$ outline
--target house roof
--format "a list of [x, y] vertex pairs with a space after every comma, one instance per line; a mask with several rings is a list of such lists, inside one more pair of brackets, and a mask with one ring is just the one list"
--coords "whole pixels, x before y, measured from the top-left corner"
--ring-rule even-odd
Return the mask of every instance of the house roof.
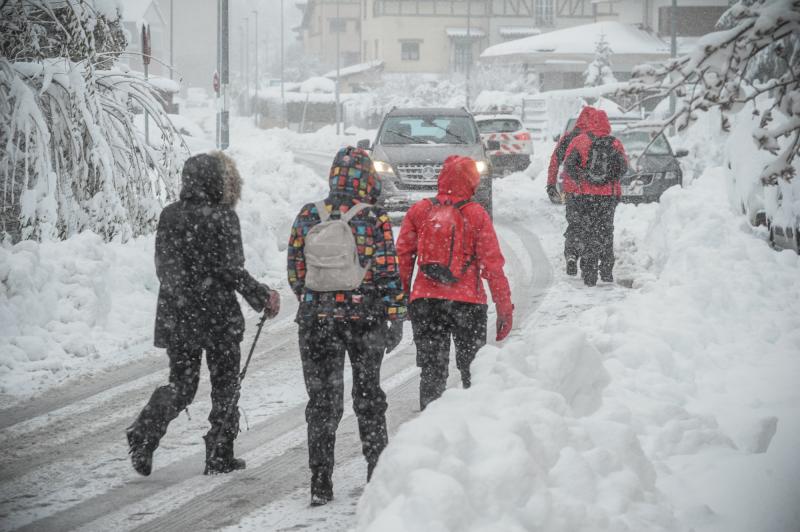
[[487, 48], [481, 55], [482, 59], [508, 56], [538, 54], [565, 54], [576, 55], [580, 54], [593, 55], [601, 35], [605, 35], [605, 38], [614, 54], [631, 54], [636, 55], [669, 54], [669, 44], [655, 35], [633, 26], [614, 21], [604, 21], [595, 23], [577, 26], [498, 44]]
[[[384, 60], [374, 60], [357, 64], [342, 68], [339, 71], [340, 78], [343, 78], [363, 73], [372, 70], [376, 70], [382, 68], [384, 64]], [[336, 70], [333, 70], [323, 75], [323, 77], [332, 79], [336, 77]]]

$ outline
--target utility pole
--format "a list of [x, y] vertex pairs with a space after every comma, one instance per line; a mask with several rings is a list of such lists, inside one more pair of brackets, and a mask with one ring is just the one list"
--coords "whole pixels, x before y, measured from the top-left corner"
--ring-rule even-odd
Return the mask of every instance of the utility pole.
[[[670, 57], [674, 59], [677, 57], [677, 38], [676, 34], [677, 12], [677, 0], [672, 0], [672, 5], [670, 11], [670, 30], [671, 34], [670, 49]], [[670, 92], [669, 111], [670, 117], [674, 115], [676, 108], [676, 100], [675, 91]], [[670, 134], [675, 136], [675, 125], [673, 123], [670, 129]]]
[[336, 73], [335, 96], [336, 135], [340, 134], [341, 113], [340, 104], [340, 37], [342, 28], [341, 27], [342, 22], [340, 16], [340, 0], [336, 0], [336, 22], [335, 26], [336, 32]]
[[284, 68], [285, 64], [284, 49], [284, 0], [280, 0], [280, 77], [281, 108], [283, 127], [287, 127], [287, 113], [285, 97], [284, 82], [285, 73]]
[[259, 80], [258, 55], [258, 10], [256, 9], [252, 11], [254, 18], [255, 25], [254, 30], [254, 45], [254, 60], [255, 70], [254, 93], [253, 107], [254, 123], [257, 127], [259, 122], [258, 117], [258, 108], [259, 104], [258, 97]]
[[249, 60], [249, 18], [244, 16], [243, 23], [245, 30], [244, 38], [245, 40], [245, 89], [244, 110], [244, 114], [249, 114], [251, 110], [250, 97], [250, 83]]
[[229, 104], [228, 100], [229, 74], [229, 9], [228, 0], [218, 0], [218, 27], [217, 58], [220, 86], [218, 107], [217, 124], [217, 144], [218, 148], [223, 150], [228, 148], [229, 144]]
[[471, 93], [470, 86], [470, 80], [472, 56], [471, 25], [471, 6], [472, 0], [467, 0], [467, 50], [466, 73], [465, 107], [468, 111], [470, 108]]
[[[151, 58], [151, 41], [150, 28], [149, 24], [143, 24], [141, 34], [141, 45], [144, 76], [146, 82], [149, 78], [149, 66]], [[145, 108], [144, 112], [145, 144], [149, 144], [149, 114]]]
[[170, 27], [169, 31], [170, 37], [169, 45], [170, 49], [170, 80], [174, 79], [174, 18], [174, 0], [170, 0]]

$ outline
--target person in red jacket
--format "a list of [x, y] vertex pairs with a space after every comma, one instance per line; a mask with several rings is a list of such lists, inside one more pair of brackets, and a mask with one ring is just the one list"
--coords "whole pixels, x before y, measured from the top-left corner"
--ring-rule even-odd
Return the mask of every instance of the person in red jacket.
[[[548, 176], [546, 190], [552, 202], [560, 203], [561, 199], [557, 187], [557, 178], [559, 170], [565, 159], [567, 149], [572, 141], [589, 127], [591, 114], [597, 109], [586, 105], [581, 111], [572, 130], [561, 137], [552, 153], [548, 169]], [[577, 262], [580, 256], [580, 243], [578, 237], [578, 222], [573, 202], [566, 201], [566, 216], [568, 225], [565, 235], [565, 241], [564, 252], [566, 264], [566, 273], [573, 276], [577, 274]]]
[[[568, 229], [565, 235], [567, 240], [575, 239], [579, 242], [581, 271], [584, 282], [587, 286], [595, 286], [599, 267], [600, 277], [604, 282], [613, 282], [614, 254], [613, 250], [614, 214], [621, 195], [620, 179], [627, 170], [628, 160], [622, 143], [611, 135], [611, 128], [606, 112], [592, 108], [588, 113], [587, 125], [583, 132], [572, 140], [566, 151], [563, 174], [563, 189], [567, 197], [567, 211]], [[596, 155], [604, 150], [608, 151], [605, 176], [602, 182], [593, 182], [589, 175], [593, 150]]]
[[[421, 369], [420, 396], [420, 409], [424, 408], [444, 392], [447, 381], [451, 336], [456, 348], [456, 360], [464, 388], [471, 386], [470, 365], [478, 350], [486, 343], [487, 327], [487, 298], [482, 279], [488, 282], [497, 311], [496, 338], [499, 342], [508, 335], [512, 327], [513, 311], [509, 284], [503, 270], [504, 260], [491, 219], [480, 203], [470, 201], [479, 183], [479, 174], [474, 160], [467, 157], [451, 156], [445, 162], [438, 179], [438, 193], [435, 199], [424, 199], [413, 205], [405, 216], [397, 242], [397, 249], [401, 278], [404, 290], [411, 295], [409, 311], [417, 352], [417, 364]], [[463, 223], [461, 244], [465, 256], [456, 258], [463, 266], [461, 273], [453, 282], [441, 282], [422, 272], [417, 274], [412, 286], [413, 270], [421, 251], [421, 235], [427, 232], [431, 214], [437, 205], [451, 205], [457, 209]], [[442, 241], [441, 246], [448, 247], [450, 243]]]

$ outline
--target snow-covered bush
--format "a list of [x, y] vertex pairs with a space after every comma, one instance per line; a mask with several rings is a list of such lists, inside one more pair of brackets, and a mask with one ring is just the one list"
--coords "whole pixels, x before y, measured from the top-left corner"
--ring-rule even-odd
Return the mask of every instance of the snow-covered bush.
[[[125, 46], [119, 23], [119, 12], [110, 1], [70, 0], [57, 3], [32, 0], [18, 0], [0, 5], [0, 134], [0, 172], [2, 176], [2, 207], [0, 230], [17, 239], [43, 239], [64, 238], [88, 228], [108, 239], [126, 239], [152, 230], [162, 201], [173, 194], [179, 154], [173, 129], [153, 88], [141, 75], [112, 68], [111, 61]], [[152, 125], [149, 142], [135, 125], [133, 111], [136, 107], [149, 113]]]
[[596, 45], [595, 58], [588, 66], [584, 74], [585, 86], [598, 86], [616, 82], [617, 81], [613, 73], [610, 57], [613, 53], [612, 49], [606, 40], [605, 34], [601, 33], [600, 37]]
[[[626, 95], [637, 94], [646, 98], [661, 97], [674, 93], [677, 97], [677, 105], [674, 113], [662, 120], [653, 120], [650, 125], [657, 125], [663, 129], [675, 123], [680, 131], [698, 119], [698, 113], [717, 107], [722, 111], [722, 128], [726, 131], [731, 127], [726, 112], [738, 112], [747, 103], [766, 93], [772, 98], [772, 104], [759, 112], [760, 120], [752, 135], [759, 148], [773, 155], [760, 171], [760, 177], [764, 183], [775, 184], [780, 177], [790, 179], [794, 174], [793, 161], [800, 150], [800, 62], [794, 49], [790, 54], [788, 48], [775, 45], [800, 34], [800, 0], [740, 0], [727, 11], [723, 18], [730, 27], [704, 36], [690, 53], [661, 65], [647, 65], [637, 68], [628, 87], [620, 92]], [[767, 79], [760, 78], [749, 66], [763, 60], [766, 53], [781, 58], [786, 65]], [[776, 114], [782, 114], [785, 119], [776, 120]]]

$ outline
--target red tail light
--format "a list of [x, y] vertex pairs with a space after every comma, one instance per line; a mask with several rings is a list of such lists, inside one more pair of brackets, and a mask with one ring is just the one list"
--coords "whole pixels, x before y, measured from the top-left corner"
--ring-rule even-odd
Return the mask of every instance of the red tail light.
[[524, 133], [519, 133], [514, 135], [514, 139], [522, 141], [530, 141], [531, 137], [529, 133], [527, 132], [522, 132]]

